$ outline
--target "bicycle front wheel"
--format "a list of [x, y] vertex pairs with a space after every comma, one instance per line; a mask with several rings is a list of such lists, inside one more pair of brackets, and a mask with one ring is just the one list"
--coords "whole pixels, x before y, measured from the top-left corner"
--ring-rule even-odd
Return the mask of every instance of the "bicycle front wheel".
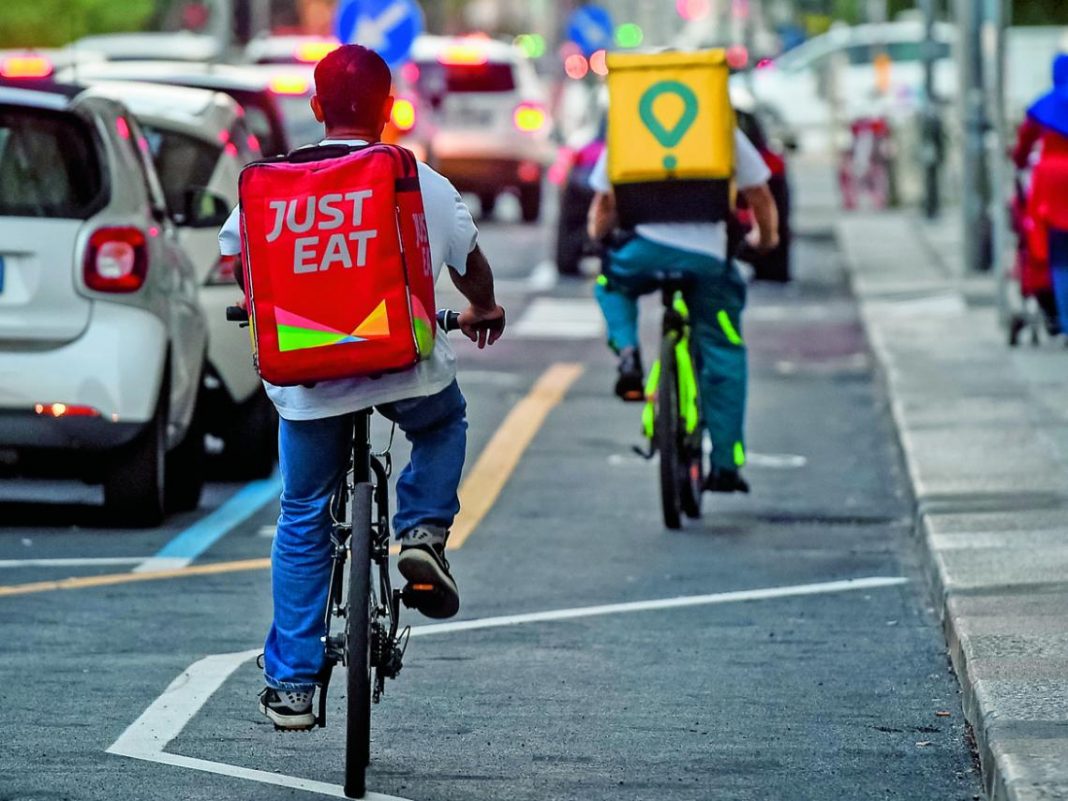
[[345, 794], [351, 798], [362, 798], [366, 790], [366, 769], [369, 763], [370, 749], [371, 661], [370, 657], [371, 601], [371, 546], [372, 484], [360, 483], [355, 485], [353, 501], [350, 507], [351, 521], [346, 637], [347, 710], [346, 737]]
[[680, 456], [680, 420], [678, 390], [678, 367], [676, 358], [674, 337], [666, 334], [662, 340], [660, 358], [660, 372], [657, 390], [657, 406], [654, 427], [654, 435], [659, 457], [660, 486], [664, 524], [668, 529], [679, 529], [681, 525], [680, 514], [681, 507]]

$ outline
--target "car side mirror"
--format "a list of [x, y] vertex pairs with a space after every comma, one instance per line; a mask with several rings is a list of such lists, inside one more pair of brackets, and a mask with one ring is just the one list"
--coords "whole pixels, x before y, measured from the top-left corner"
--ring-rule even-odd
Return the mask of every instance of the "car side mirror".
[[184, 211], [176, 217], [175, 221], [179, 226], [194, 228], [217, 228], [222, 226], [228, 218], [231, 211], [230, 205], [226, 199], [204, 187], [192, 187], [186, 190], [184, 197]]

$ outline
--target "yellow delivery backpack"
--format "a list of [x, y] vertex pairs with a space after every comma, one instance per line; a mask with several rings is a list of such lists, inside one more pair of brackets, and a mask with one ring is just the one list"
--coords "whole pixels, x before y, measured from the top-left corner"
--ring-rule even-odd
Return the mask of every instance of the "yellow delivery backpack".
[[728, 89], [729, 70], [722, 49], [696, 52], [668, 52], [652, 54], [613, 53], [608, 56], [609, 109], [607, 134], [608, 174], [613, 187], [622, 228], [653, 222], [712, 222], [726, 220], [731, 210], [735, 120]]

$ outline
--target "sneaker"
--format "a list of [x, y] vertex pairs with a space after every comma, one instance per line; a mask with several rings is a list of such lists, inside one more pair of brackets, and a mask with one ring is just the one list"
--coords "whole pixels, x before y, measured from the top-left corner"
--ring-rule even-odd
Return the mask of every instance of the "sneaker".
[[736, 492], [748, 494], [750, 490], [748, 483], [743, 479], [738, 471], [725, 469], [713, 469], [705, 479], [704, 490], [717, 493], [732, 493]]
[[399, 538], [401, 549], [398, 561], [398, 570], [408, 582], [404, 590], [406, 602], [427, 617], [440, 619], [454, 616], [459, 608], [459, 598], [457, 586], [449, 571], [449, 565], [444, 555], [445, 545], [448, 533], [445, 529], [430, 525], [420, 525], [401, 534]]
[[261, 712], [274, 723], [276, 730], [310, 730], [316, 724], [316, 717], [312, 709], [314, 690], [292, 691], [265, 687], [259, 694], [259, 707]]
[[643, 371], [641, 361], [640, 352], [635, 348], [625, 348], [619, 353], [618, 376], [615, 388], [615, 394], [626, 402], [639, 402], [645, 399]]

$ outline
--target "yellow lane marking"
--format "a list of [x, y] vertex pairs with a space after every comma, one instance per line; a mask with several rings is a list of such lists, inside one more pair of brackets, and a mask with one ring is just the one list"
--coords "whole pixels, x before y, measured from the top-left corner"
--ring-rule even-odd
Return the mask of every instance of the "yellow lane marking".
[[[546, 370], [525, 397], [514, 406], [493, 436], [460, 488], [461, 511], [453, 526], [448, 547], [453, 550], [461, 547], [493, 506], [521, 458], [549, 414], [561, 401], [574, 383], [584, 371], [584, 365], [575, 363], [557, 363]], [[140, 573], [125, 573], [78, 577], [5, 586], [0, 585], [0, 597], [64, 590], [72, 590], [140, 582], [266, 569], [270, 568], [270, 558], [211, 563]], [[390, 548], [392, 554], [399, 553], [399, 545]]]
[[569, 389], [585, 370], [584, 365], [576, 363], [556, 363], [546, 370], [528, 393], [509, 413], [485, 448], [460, 488], [461, 511], [454, 522], [448, 546], [451, 551], [461, 548], [494, 504], [527, 448], [553, 408], [559, 404]]
[[71, 590], [157, 580], [265, 569], [270, 567], [270, 558], [259, 558], [246, 560], [212, 563], [141, 573], [126, 573], [79, 577], [6, 586], [0, 586], [0, 597], [60, 590]]

